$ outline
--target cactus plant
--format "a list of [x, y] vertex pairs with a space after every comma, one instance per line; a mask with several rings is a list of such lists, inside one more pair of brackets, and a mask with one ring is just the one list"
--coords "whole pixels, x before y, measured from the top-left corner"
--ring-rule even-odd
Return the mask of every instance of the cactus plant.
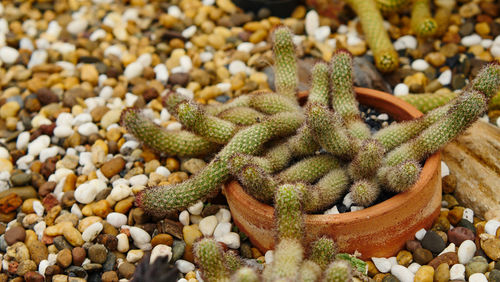
[[415, 94], [411, 94], [400, 96], [399, 98], [409, 103], [415, 107], [421, 112], [426, 113], [440, 106], [444, 105], [458, 96], [458, 94], [454, 92], [444, 92], [442, 93], [435, 93]]
[[377, 0], [377, 6], [382, 12], [386, 13], [395, 12], [399, 10], [409, 3], [410, 0]]
[[414, 0], [413, 3], [411, 17], [411, 27], [415, 34], [420, 37], [426, 37], [433, 36], [437, 30], [438, 25], [435, 20], [431, 17], [430, 10], [430, 0]]

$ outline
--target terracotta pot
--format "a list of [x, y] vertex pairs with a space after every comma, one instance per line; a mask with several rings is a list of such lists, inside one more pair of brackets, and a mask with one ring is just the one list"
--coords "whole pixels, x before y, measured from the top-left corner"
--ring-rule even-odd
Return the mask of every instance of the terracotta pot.
[[[337, 243], [341, 252], [353, 253], [358, 250], [364, 260], [373, 257], [387, 257], [395, 255], [404, 245], [407, 240], [414, 238], [415, 232], [422, 228], [429, 228], [435, 219], [439, 215], [441, 203], [441, 178], [440, 153], [438, 152], [428, 158], [424, 165], [418, 182], [406, 192], [398, 194], [383, 202], [368, 208], [358, 211], [333, 215], [305, 215], [305, 222], [306, 244], [323, 235], [327, 235], [333, 238]], [[274, 223], [274, 208], [258, 201], [245, 192], [236, 180], [225, 185], [223, 191], [227, 199], [235, 224], [250, 238], [251, 242], [263, 252], [273, 248], [275, 236]], [[398, 121], [412, 119], [423, 114], [407, 103], [391, 95], [378, 91], [362, 88], [356, 88], [357, 98], [359, 102], [387, 113]]]

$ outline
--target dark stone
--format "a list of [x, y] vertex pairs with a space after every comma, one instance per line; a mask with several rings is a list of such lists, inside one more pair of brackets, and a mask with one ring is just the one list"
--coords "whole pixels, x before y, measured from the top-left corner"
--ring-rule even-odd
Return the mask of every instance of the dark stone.
[[112, 252], [108, 252], [106, 259], [106, 260], [103, 264], [103, 271], [111, 271], [115, 269], [116, 259], [116, 255]]
[[467, 220], [462, 218], [458, 223], [457, 226], [462, 227], [464, 227], [470, 229], [474, 234], [476, 233], [476, 229], [472, 223], [471, 222]]
[[117, 245], [118, 241], [116, 237], [116, 236], [109, 234], [100, 234], [97, 238], [97, 242], [104, 245], [109, 251], [114, 251], [117, 249]]
[[463, 88], [466, 84], [465, 76], [462, 74], [455, 74], [454, 76], [453, 74], [451, 85], [453, 90], [459, 90]]
[[492, 282], [500, 282], [500, 270], [496, 269], [492, 269], [494, 270], [490, 271], [489, 277], [489, 281]]
[[432, 252], [433, 253], [440, 253], [446, 246], [446, 244], [441, 237], [435, 232], [431, 230], [430, 230], [428, 231], [427, 231], [424, 237], [421, 241], [422, 247]]
[[407, 250], [413, 253], [415, 250], [422, 247], [420, 242], [417, 240], [408, 240], [407, 242], [406, 240], [405, 246], [406, 250]]
[[460, 26], [459, 33], [462, 37], [472, 34], [474, 31], [474, 22], [469, 20]]
[[448, 231], [448, 238], [449, 242], [454, 243], [457, 247], [460, 246], [463, 241], [468, 240], [474, 241], [475, 238], [475, 234], [470, 229], [463, 227], [455, 227], [455, 228]]
[[154, 99], [158, 97], [159, 95], [158, 91], [154, 88], [147, 88], [142, 94], [143, 97], [146, 102], [147, 103]]
[[382, 279], [382, 282], [400, 282], [400, 280], [393, 275], [391, 274], [390, 274], [386, 276]]
[[26, 173], [18, 173], [11, 176], [10, 180], [14, 186], [23, 186], [31, 184], [31, 175]]
[[58, 236], [54, 238], [54, 243], [55, 247], [59, 250], [66, 249], [73, 249], [73, 246], [62, 236]]
[[185, 87], [188, 83], [190, 79], [190, 77], [188, 73], [174, 73], [169, 76], [168, 83], [171, 84], [176, 85], [180, 85], [183, 87]]
[[54, 190], [57, 183], [53, 181], [49, 181], [44, 183], [38, 188], [38, 194], [43, 197], [47, 195], [53, 191]]
[[4, 238], [6, 242], [9, 246], [12, 245], [17, 242], [24, 242], [24, 241], [26, 237], [26, 233], [25, 229], [21, 226], [14, 226], [6, 231], [4, 237]]
[[47, 88], [40, 88], [35, 94], [42, 105], [46, 105], [51, 103], [55, 103], [59, 102], [59, 99], [57, 95], [49, 89]]
[[56, 164], [58, 160], [58, 158], [56, 157], [50, 157], [52, 158], [48, 158], [45, 162], [43, 162], [41, 167], [40, 172], [47, 180], [49, 176], [55, 172], [56, 168]]
[[88, 275], [86, 271], [81, 267], [77, 266], [69, 266], [65, 271], [65, 273], [69, 276], [73, 277], [77, 277], [85, 279], [87, 279]]
[[421, 265], [425, 265], [433, 259], [433, 255], [432, 254], [429, 250], [422, 248], [417, 248], [413, 253], [413, 260]]
[[446, 263], [450, 266], [459, 263], [457, 253], [453, 252], [447, 252], [435, 258], [427, 264], [433, 267], [435, 270], [440, 264], [444, 263]]

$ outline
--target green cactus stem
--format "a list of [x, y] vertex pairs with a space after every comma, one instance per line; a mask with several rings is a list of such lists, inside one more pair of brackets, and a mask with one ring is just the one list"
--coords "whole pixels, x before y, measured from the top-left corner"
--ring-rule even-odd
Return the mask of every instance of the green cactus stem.
[[322, 270], [320, 266], [314, 262], [310, 260], [305, 260], [302, 264], [299, 270], [299, 274], [298, 281], [305, 282], [315, 282], [319, 280], [322, 274]]
[[237, 131], [237, 127], [231, 122], [212, 116], [208, 115], [193, 102], [184, 101], [179, 103], [176, 110], [179, 121], [188, 128], [188, 129], [212, 142], [220, 144], [226, 144]]
[[271, 114], [276, 114], [282, 112], [298, 112], [302, 110], [297, 104], [296, 100], [293, 100], [287, 97], [274, 93], [263, 93], [261, 94], [255, 94], [251, 97], [249, 106], [263, 113], [273, 115]]
[[138, 139], [146, 145], [157, 152], [173, 156], [187, 157], [202, 156], [214, 152], [219, 146], [215, 143], [209, 141], [204, 138], [189, 132], [183, 130], [177, 131], [169, 131], [157, 125], [143, 115], [140, 110], [132, 108], [127, 108], [122, 112], [121, 119], [121, 124], [126, 128], [128, 132], [132, 134]]
[[309, 259], [316, 263], [322, 270], [326, 269], [329, 264], [334, 260], [336, 254], [337, 254], [338, 250], [337, 246], [333, 240], [325, 236], [323, 236], [312, 243], [310, 252]]
[[[385, 189], [389, 191], [398, 193], [406, 190], [410, 187], [416, 183], [420, 175], [421, 167], [419, 163], [415, 161], [409, 160], [410, 161], [405, 161], [394, 167], [390, 167], [386, 172], [383, 168], [378, 172], [380, 173], [379, 179], [383, 179], [380, 181], [384, 181]], [[385, 175], [385, 177], [380, 177]]]
[[330, 155], [325, 154], [325, 155], [312, 156], [301, 160], [296, 163], [283, 171], [277, 174], [277, 178], [282, 182], [295, 182], [300, 181], [308, 183], [312, 183], [314, 182], [323, 176], [329, 171], [336, 168], [340, 167], [340, 163], [338, 159]]
[[243, 262], [239, 256], [233, 251], [225, 251], [223, 255], [224, 264], [227, 270], [231, 273], [233, 273], [243, 266]]
[[366, 262], [360, 259], [353, 255], [345, 253], [340, 253], [335, 256], [336, 260], [342, 260], [346, 261], [350, 264], [351, 268], [352, 271], [361, 273], [362, 274], [367, 274], [367, 270], [368, 271]]
[[338, 113], [330, 111], [327, 107], [312, 103], [306, 107], [306, 122], [313, 134], [315, 140], [324, 149], [335, 156], [345, 159], [352, 159], [359, 149], [359, 144], [349, 133], [345, 127], [341, 118]]
[[237, 125], [244, 126], [252, 125], [265, 118], [266, 115], [256, 110], [249, 107], [235, 107], [226, 110], [217, 115], [217, 117], [235, 124]]
[[320, 145], [315, 141], [312, 130], [307, 125], [303, 125], [297, 132], [297, 134], [289, 138], [286, 144], [289, 146], [291, 153], [292, 151], [292, 156], [297, 157], [302, 157], [306, 156], [311, 155], [320, 150]]
[[244, 267], [240, 268], [232, 275], [231, 280], [233, 282], [259, 282], [260, 278], [257, 272], [253, 269], [249, 267]]
[[453, 10], [456, 4], [456, 0], [434, 0], [434, 5], [435, 3], [436, 9], [435, 15], [434, 17], [437, 24], [437, 29], [435, 33], [436, 36], [440, 36], [444, 34], [448, 29], [449, 24], [449, 20]]
[[399, 98], [407, 102], [417, 108], [420, 112], [426, 113], [436, 108], [444, 105], [454, 99], [459, 95], [454, 92], [444, 92], [442, 93], [438, 93], [414, 94], [410, 94], [402, 96], [399, 96]]
[[411, 1], [409, 0], [377, 0], [377, 7], [384, 13], [390, 13], [398, 11], [405, 6]]
[[451, 107], [451, 104], [446, 104], [431, 111], [419, 118], [413, 120], [393, 123], [387, 127], [380, 130], [373, 135], [373, 139], [377, 140], [384, 148], [387, 152], [406, 142], [414, 137], [423, 130], [432, 124], [444, 117]]
[[374, 203], [377, 198], [381, 192], [379, 187], [376, 182], [370, 179], [362, 179], [353, 183], [350, 189], [351, 196], [355, 204], [362, 206], [367, 207], [373, 203]]
[[207, 113], [211, 115], [217, 116], [223, 112], [233, 108], [242, 107], [249, 107], [250, 105], [250, 101], [252, 97], [252, 94], [247, 94], [249, 95], [245, 95], [239, 96], [223, 104], [210, 105], [206, 105], [204, 108]]
[[319, 212], [331, 206], [341, 198], [348, 188], [349, 179], [344, 168], [337, 168], [332, 170], [325, 175], [314, 185], [307, 185], [304, 194], [303, 208], [304, 212], [310, 213]]
[[436, 21], [431, 17], [429, 0], [413, 0], [413, 3], [411, 17], [411, 27], [415, 34], [419, 37], [428, 37], [434, 35], [438, 27]]
[[264, 281], [295, 281], [298, 275], [303, 258], [304, 254], [304, 250], [303, 247], [299, 241], [295, 239], [282, 239], [277, 245], [274, 251], [274, 256], [273, 261], [270, 266], [267, 266], [263, 273]]
[[337, 260], [333, 262], [332, 262], [325, 271], [323, 275], [323, 280], [321, 281], [328, 282], [340, 282], [351, 281], [352, 277], [352, 273], [351, 268], [349, 263], [343, 260]]
[[397, 69], [399, 62], [398, 55], [394, 48], [387, 32], [383, 24], [383, 19], [381, 14], [376, 5], [375, 0], [347, 0], [346, 2], [350, 5], [359, 17], [366, 40], [373, 53], [376, 67], [382, 72], [391, 72]]
[[179, 93], [172, 91], [170, 91], [165, 95], [163, 99], [163, 103], [164, 107], [168, 110], [168, 112], [175, 115], [176, 113], [177, 107], [181, 102], [190, 100], [189, 98]]
[[204, 280], [209, 282], [214, 281], [229, 281], [229, 272], [224, 263], [223, 251], [221, 246], [213, 239], [207, 238], [202, 238], [199, 242], [195, 243], [194, 248], [194, 253], [197, 264], [200, 266], [201, 270]]
[[240, 170], [235, 172], [231, 171], [232, 174], [236, 176], [238, 180], [242, 185], [247, 193], [248, 193], [258, 200], [264, 203], [271, 203], [278, 183], [267, 173], [263, 169], [256, 165], [252, 164], [248, 164]]
[[383, 158], [384, 154], [384, 149], [382, 145], [377, 140], [371, 139], [363, 141], [359, 152], [348, 166], [348, 172], [351, 179], [355, 180], [359, 180], [364, 178], [368, 178], [374, 175], [380, 164]]
[[229, 172], [227, 167], [227, 163], [229, 159], [234, 153], [239, 152], [245, 154], [254, 154], [260, 150], [263, 144], [273, 138], [286, 136], [294, 133], [304, 120], [302, 116], [294, 113], [282, 113], [270, 117], [260, 123], [238, 132], [231, 140], [217, 155], [212, 161], [199, 172], [184, 182], [174, 185], [157, 186], [143, 190], [136, 196], [137, 204], [141, 207], [148, 213], [160, 216], [164, 215], [170, 211], [175, 211], [186, 208], [190, 205], [199, 200], [212, 196], [229, 177]]
[[308, 103], [315, 103], [327, 106], [329, 105], [329, 79], [328, 81], [329, 68], [327, 64], [323, 63], [318, 63], [313, 67], [312, 74], [312, 80], [311, 89], [308, 98]]
[[277, 188], [275, 195], [275, 215], [278, 238], [282, 240], [289, 239], [298, 241], [302, 239], [304, 227], [302, 217], [303, 217], [301, 205], [303, 197], [302, 192], [304, 188], [299, 186], [301, 184], [282, 184]]
[[277, 27], [273, 33], [273, 48], [275, 60], [275, 84], [278, 95], [279, 94], [294, 100], [296, 99], [297, 80], [297, 66], [295, 54], [295, 47], [292, 40], [292, 34], [288, 28], [284, 27]]

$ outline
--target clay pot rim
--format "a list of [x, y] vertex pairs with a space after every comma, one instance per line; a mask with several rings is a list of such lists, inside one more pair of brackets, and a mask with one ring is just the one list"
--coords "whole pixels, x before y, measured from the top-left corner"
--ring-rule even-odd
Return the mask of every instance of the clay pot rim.
[[[412, 198], [426, 188], [425, 183], [428, 183], [434, 172], [441, 165], [440, 156], [440, 152], [438, 151], [427, 158], [424, 164], [417, 183], [408, 190], [402, 193], [397, 194], [390, 198], [380, 203], [358, 211], [327, 215], [321, 214], [307, 214], [305, 221], [309, 223], [316, 223], [320, 224], [326, 222], [330, 224], [335, 223], [347, 224], [369, 218], [382, 216], [392, 210], [397, 209], [401, 206], [410, 203]], [[381, 100], [395, 107], [403, 109], [406, 114], [413, 118], [417, 118], [423, 115], [422, 113], [410, 104], [392, 95], [376, 90], [365, 88], [355, 87], [355, 92], [364, 96], [362, 100], [372, 99]], [[250, 211], [260, 213], [263, 217], [267, 214], [274, 214], [274, 208], [257, 200], [245, 192], [242, 186], [235, 180], [234, 180], [225, 185], [225, 193], [231, 193], [235, 197], [240, 198], [240, 202], [252, 207]], [[299, 93], [299, 98], [307, 96], [307, 92]], [[370, 107], [378, 108], [375, 105]]]

